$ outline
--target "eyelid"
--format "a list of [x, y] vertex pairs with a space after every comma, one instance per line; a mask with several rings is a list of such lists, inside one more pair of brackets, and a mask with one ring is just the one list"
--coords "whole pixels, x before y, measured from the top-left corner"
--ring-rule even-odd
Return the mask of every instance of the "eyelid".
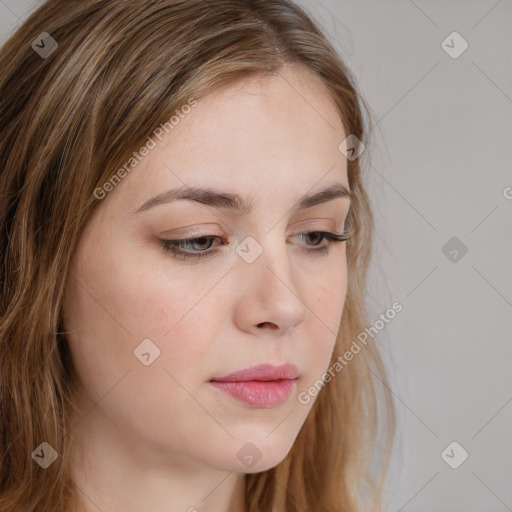
[[[209, 258], [219, 254], [220, 250], [216, 248], [225, 245], [229, 245], [229, 240], [227, 236], [204, 235], [178, 239], [159, 239], [159, 242], [165, 252], [173, 254], [176, 259], [189, 260], [195, 260], [199, 261], [202, 258]], [[329, 254], [331, 246], [342, 242], [346, 242], [350, 238], [349, 233], [345, 230], [340, 234], [327, 230], [316, 229], [304, 229], [290, 236], [297, 236], [315, 234], [319, 234], [322, 240], [321, 244], [315, 244], [310, 248], [302, 247], [301, 250], [306, 254], [310, 256], [319, 256]], [[179, 247], [182, 242], [187, 243], [196, 241], [201, 238], [213, 240], [221, 240], [221, 243], [218, 244], [201, 251], [187, 251]]]
[[[215, 223], [207, 224], [197, 226], [185, 227], [170, 231], [167, 231], [162, 234], [162, 238], [171, 238], [177, 240], [182, 239], [189, 239], [201, 237], [220, 236], [232, 236], [233, 232], [225, 227], [221, 227]], [[337, 229], [337, 222], [331, 218], [319, 217], [296, 223], [293, 225], [292, 230], [295, 234], [306, 231], [335, 231], [342, 232], [346, 220], [342, 219], [341, 225], [342, 229]], [[318, 221], [328, 221], [330, 226], [317, 226]], [[216, 232], [210, 231], [213, 227]]]
[[[181, 228], [164, 233], [158, 240], [165, 240], [169, 242], [191, 241], [200, 238], [217, 238], [223, 241], [225, 244], [229, 242], [233, 232], [229, 230], [224, 230], [216, 224], [206, 224], [206, 225]], [[316, 218], [295, 226], [293, 232], [290, 236], [297, 236], [301, 234], [306, 234], [320, 232], [327, 232], [335, 234], [339, 233], [342, 236], [346, 235], [345, 222], [341, 222], [341, 229], [337, 229], [336, 222], [333, 225], [332, 219], [320, 218]], [[316, 223], [322, 220], [329, 220], [332, 227], [320, 226]], [[211, 231], [212, 226], [216, 227], [217, 234]], [[211, 226], [206, 229], [205, 226]]]
[[[232, 233], [228, 230], [223, 229], [216, 224], [207, 224], [199, 226], [194, 226], [181, 228], [163, 233], [162, 237], [171, 237], [176, 240], [185, 238], [189, 239], [194, 238], [214, 236], [222, 236], [226, 234], [231, 235]], [[213, 228], [215, 232], [211, 232]]]

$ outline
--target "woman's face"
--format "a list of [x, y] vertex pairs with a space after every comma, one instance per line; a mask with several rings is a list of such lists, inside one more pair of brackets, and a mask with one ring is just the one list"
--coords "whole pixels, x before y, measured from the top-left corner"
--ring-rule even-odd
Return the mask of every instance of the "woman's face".
[[[347, 272], [345, 243], [332, 243], [318, 235], [298, 235], [304, 231], [343, 233], [350, 202], [348, 197], [328, 197], [316, 204], [300, 204], [302, 199], [334, 186], [348, 187], [346, 159], [337, 147], [347, 136], [334, 106], [318, 82], [307, 74], [290, 70], [277, 77], [246, 80], [216, 91], [198, 102], [162, 140], [157, 143], [131, 172], [101, 201], [82, 238], [73, 262], [64, 307], [70, 348], [77, 373], [83, 417], [74, 426], [99, 425], [112, 435], [112, 446], [123, 446], [136, 454], [139, 462], [201, 466], [243, 473], [258, 472], [275, 466], [287, 455], [315, 400], [304, 405], [297, 397], [318, 381], [329, 365], [346, 297]], [[262, 364], [277, 366], [289, 364], [297, 368], [297, 379], [272, 383], [250, 382], [212, 385], [212, 380]], [[187, 193], [198, 186], [252, 204], [250, 211], [231, 208], [239, 203], [211, 195], [189, 199], [146, 202], [176, 188]], [[200, 239], [173, 246], [191, 256], [174, 255], [160, 239], [180, 240]]]

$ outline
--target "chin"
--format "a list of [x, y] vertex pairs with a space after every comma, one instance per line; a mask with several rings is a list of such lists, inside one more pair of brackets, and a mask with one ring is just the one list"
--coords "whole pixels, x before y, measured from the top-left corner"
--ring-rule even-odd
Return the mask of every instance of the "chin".
[[243, 469], [243, 473], [252, 474], [261, 472], [269, 470], [279, 465], [285, 457], [279, 458], [272, 457], [273, 460], [267, 460], [265, 464], [261, 463], [258, 463], [251, 467]]
[[288, 455], [296, 436], [285, 437], [274, 432], [269, 435], [269, 431], [256, 435], [247, 435], [232, 441], [228, 452], [234, 453], [235, 459], [233, 465], [233, 459], [226, 461], [229, 466], [229, 470], [242, 473], [256, 473], [268, 470], [278, 465]]

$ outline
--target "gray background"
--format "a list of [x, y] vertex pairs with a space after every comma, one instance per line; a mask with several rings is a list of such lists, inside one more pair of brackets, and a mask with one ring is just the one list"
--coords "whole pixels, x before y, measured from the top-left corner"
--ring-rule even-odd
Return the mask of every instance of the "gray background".
[[[361, 0], [300, 0], [301, 4], [324, 28], [357, 79], [375, 123], [372, 142], [363, 156], [372, 155], [366, 170], [377, 223], [375, 260], [372, 269], [371, 307], [375, 320], [397, 300], [404, 308], [371, 342], [378, 343], [388, 366], [399, 415], [397, 442], [389, 476], [387, 510], [396, 512], [444, 511], [512, 512], [512, 257], [512, 57], [512, 2], [508, 0], [463, 1]], [[38, 2], [23, 0], [0, 0], [0, 40], [4, 41]], [[466, 461], [454, 470], [440, 455], [454, 440], [470, 454]], [[461, 41], [447, 36], [456, 30], [470, 46], [455, 59], [444, 50], [455, 52], [462, 48]], [[444, 457], [454, 465], [460, 461], [460, 447]]]

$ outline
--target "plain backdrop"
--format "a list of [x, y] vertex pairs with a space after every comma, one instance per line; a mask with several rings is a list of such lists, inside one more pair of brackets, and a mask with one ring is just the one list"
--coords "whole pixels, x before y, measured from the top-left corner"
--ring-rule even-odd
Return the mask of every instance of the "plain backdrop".
[[[378, 343], [388, 366], [399, 415], [398, 435], [389, 476], [387, 510], [395, 512], [503, 512], [512, 510], [512, 57], [512, 2], [508, 0], [427, 1], [413, 0], [300, 0], [300, 4], [319, 22], [353, 73], [370, 110], [375, 127], [364, 157], [370, 156], [365, 171], [377, 223], [375, 258], [372, 268], [370, 302], [375, 321], [396, 301], [404, 307], [370, 342]], [[24, 0], [0, 0], [0, 38], [2, 43], [39, 2]]]

